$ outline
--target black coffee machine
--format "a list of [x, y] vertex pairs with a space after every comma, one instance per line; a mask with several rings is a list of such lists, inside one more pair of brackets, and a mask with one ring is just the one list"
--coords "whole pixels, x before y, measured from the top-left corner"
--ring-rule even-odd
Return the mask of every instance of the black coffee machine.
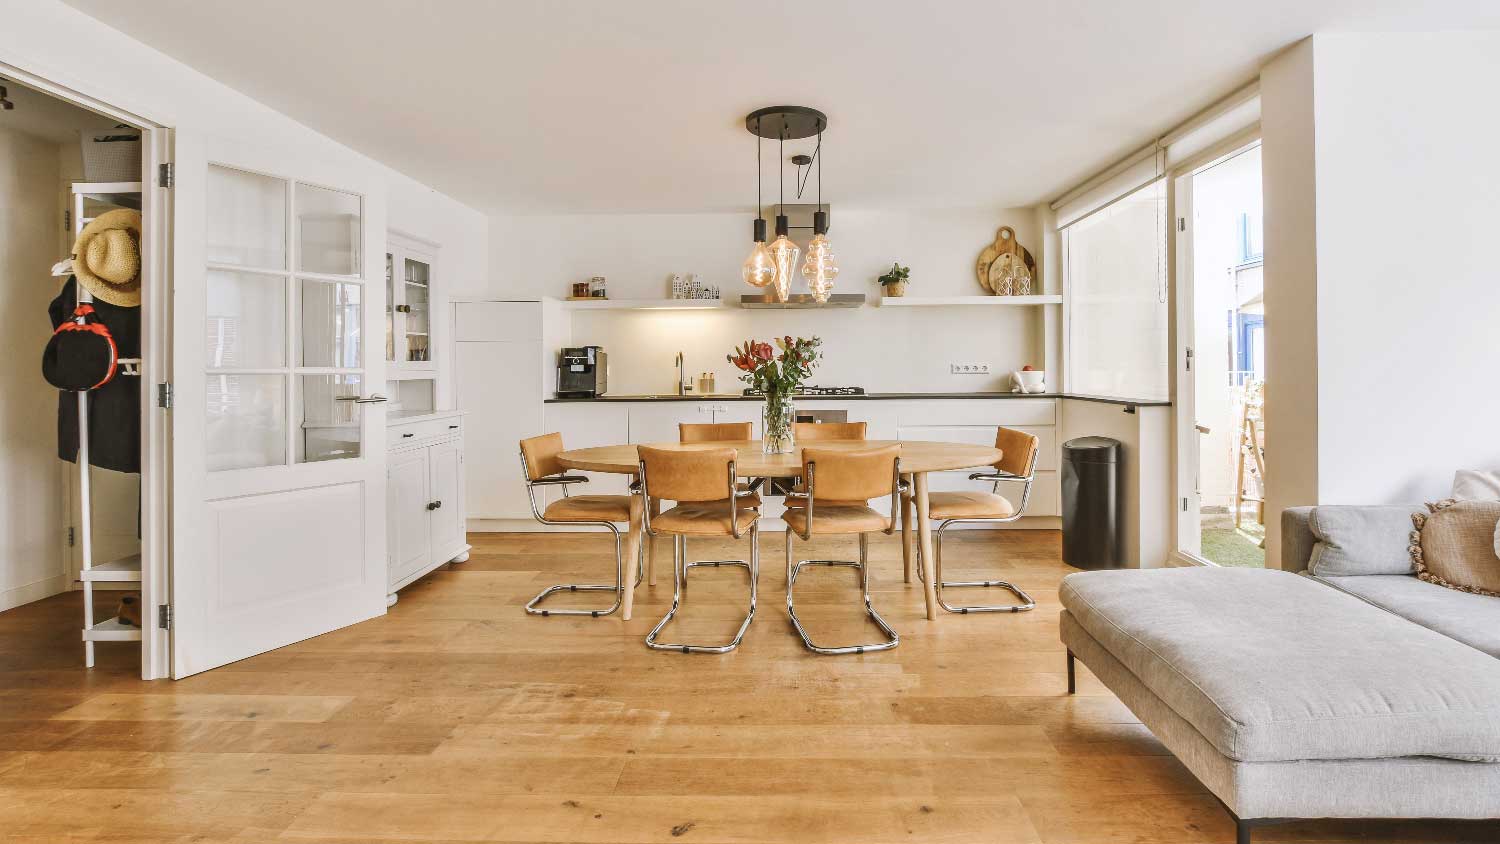
[[559, 356], [556, 393], [559, 398], [592, 398], [604, 395], [607, 390], [607, 356], [601, 347], [595, 346], [562, 349]]

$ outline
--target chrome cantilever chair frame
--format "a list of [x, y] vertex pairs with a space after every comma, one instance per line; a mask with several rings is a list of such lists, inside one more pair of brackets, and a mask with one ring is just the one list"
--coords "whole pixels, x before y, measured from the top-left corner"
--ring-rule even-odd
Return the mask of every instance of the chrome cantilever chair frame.
[[[786, 497], [806, 500], [806, 514], [805, 519], [806, 533], [795, 531], [788, 523], [785, 535], [785, 552], [787, 568], [787, 610], [791, 623], [806, 647], [813, 652], [825, 655], [858, 654], [888, 650], [899, 646], [900, 637], [873, 607], [869, 591], [868, 534], [858, 533], [859, 555], [858, 561], [828, 560], [798, 560], [794, 565], [792, 561], [793, 536], [794, 532], [805, 541], [811, 541], [815, 502], [815, 463], [808, 463], [803, 492], [791, 491]], [[868, 616], [888, 638], [884, 642], [845, 646], [825, 646], [815, 643], [807, 633], [796, 613], [794, 603], [794, 587], [797, 576], [807, 566], [838, 567], [852, 568], [858, 571], [864, 604]], [[891, 500], [892, 514], [888, 528], [880, 533], [888, 536], [893, 534], [896, 526], [896, 515], [901, 495], [907, 491], [907, 485], [901, 478], [899, 456], [894, 466]]]
[[[521, 452], [521, 463], [530, 505], [534, 517], [540, 524], [569, 527], [582, 526], [597, 526], [607, 528], [613, 534], [616, 564], [616, 581], [613, 586], [605, 584], [561, 584], [547, 587], [524, 606], [526, 613], [546, 617], [555, 615], [600, 617], [614, 613], [621, 606], [623, 598], [624, 568], [622, 537], [620, 529], [615, 523], [607, 521], [555, 521], [546, 519], [536, 497], [536, 487], [559, 486], [564, 497], [569, 497], [569, 489], [573, 484], [588, 483], [590, 479], [583, 476], [557, 475], [535, 479], [531, 478], [524, 452]], [[541, 609], [538, 604], [558, 592], [577, 592], [582, 591], [614, 591], [615, 600], [607, 609]], [[635, 586], [641, 583], [643, 544], [637, 555], [637, 574]], [[638, 494], [638, 490], [633, 487], [630, 494]]]
[[[1011, 583], [1004, 580], [944, 581], [942, 577], [942, 551], [945, 532], [951, 525], [963, 523], [1009, 523], [1021, 518], [1028, 502], [1034, 479], [1037, 451], [1033, 450], [1024, 476], [999, 471], [974, 473], [969, 476], [970, 480], [992, 480], [992, 493], [998, 495], [1001, 482], [1019, 482], [1024, 484], [1019, 505], [1011, 516], [1000, 518], [955, 518], [942, 521], [934, 535], [934, 562], [935, 592], [939, 605], [948, 612], [959, 614], [990, 612], [1025, 612], [1035, 608], [1035, 601], [1028, 593]], [[1012, 593], [1022, 603], [1005, 605], [977, 605], [955, 606], [948, 604], [944, 598], [943, 588], [967, 588], [971, 587], [1002, 588]], [[917, 568], [919, 579], [925, 582], [920, 564]], [[921, 549], [918, 545], [917, 557], [920, 562]]]
[[[759, 550], [759, 523], [757, 518], [748, 531], [751, 544], [750, 560], [687, 561], [687, 536], [679, 534], [673, 536], [673, 597], [670, 609], [648, 634], [645, 641], [648, 648], [685, 653], [725, 654], [735, 650], [743, 639], [755, 615], [758, 595]], [[686, 643], [666, 643], [658, 641], [659, 634], [674, 618], [680, 608], [689, 569], [699, 567], [734, 567], [746, 569], [750, 583], [750, 597], [747, 613], [731, 641], [722, 645], [702, 645]], [[738, 489], [737, 466], [735, 460], [728, 464], [728, 505], [732, 537], [736, 539], [744, 538], [738, 524], [739, 500], [754, 495], [759, 484], [758, 480], [745, 490]], [[644, 497], [644, 534], [654, 538], [658, 535], [651, 522], [651, 501], [645, 461], [639, 461], [639, 488]]]

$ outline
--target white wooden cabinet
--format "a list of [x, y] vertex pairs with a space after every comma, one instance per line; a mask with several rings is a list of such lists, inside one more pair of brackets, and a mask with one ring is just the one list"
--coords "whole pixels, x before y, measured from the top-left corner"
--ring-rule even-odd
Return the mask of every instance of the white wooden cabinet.
[[463, 415], [458, 410], [393, 417], [388, 426], [389, 459], [387, 463], [388, 603], [394, 603], [396, 591], [448, 561], [467, 561], [469, 548], [465, 532]]
[[[897, 402], [894, 409], [899, 421], [898, 438], [904, 439], [993, 445], [996, 427], [1004, 426], [1032, 433], [1040, 438], [1037, 470], [1025, 516], [1055, 517], [1060, 515], [1060, 485], [1058, 473], [1057, 400], [1050, 398], [1032, 399], [961, 399]], [[988, 485], [968, 480], [969, 471], [931, 473], [929, 477], [930, 490], [937, 491], [988, 489]], [[1020, 484], [1001, 484], [1000, 493], [1019, 504]]]
[[761, 402], [716, 401], [711, 399], [698, 400], [673, 400], [629, 404], [629, 441], [633, 443], [676, 442], [680, 438], [679, 423], [706, 424], [718, 422], [749, 421], [753, 423], [758, 437], [761, 424]]

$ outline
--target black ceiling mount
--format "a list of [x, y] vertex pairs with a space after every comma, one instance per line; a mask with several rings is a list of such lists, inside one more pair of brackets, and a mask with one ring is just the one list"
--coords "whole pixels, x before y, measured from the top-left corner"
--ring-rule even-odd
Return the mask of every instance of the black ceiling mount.
[[791, 160], [793, 164], [799, 167], [810, 165], [812, 162], [812, 156], [804, 154], [798, 154], [791, 157]]
[[812, 137], [827, 129], [828, 121], [824, 113], [813, 108], [798, 106], [773, 106], [752, 111], [746, 118], [746, 127], [749, 132], [765, 139], [778, 140], [794, 140]]

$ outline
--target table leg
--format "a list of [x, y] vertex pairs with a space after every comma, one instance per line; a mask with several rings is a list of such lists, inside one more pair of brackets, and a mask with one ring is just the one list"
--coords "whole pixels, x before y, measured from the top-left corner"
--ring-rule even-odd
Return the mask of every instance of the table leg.
[[913, 514], [912, 492], [910, 486], [912, 479], [912, 475], [905, 475], [904, 478], [909, 486], [908, 493], [902, 496], [901, 503], [901, 532], [904, 574], [904, 583], [912, 583], [912, 568], [913, 546], [912, 524]]
[[623, 619], [628, 621], [632, 619], [635, 587], [634, 567], [643, 539], [644, 526], [643, 521], [644, 506], [640, 495], [629, 495], [629, 529], [626, 540], [627, 575], [623, 585], [624, 591], [621, 611]]
[[934, 554], [929, 513], [928, 478], [926, 473], [915, 474], [914, 493], [917, 515], [917, 523], [921, 552], [921, 564], [926, 611], [928, 620], [936, 620], [937, 616], [934, 564]]
[[[656, 537], [646, 537], [646, 564], [648, 585], [654, 587], [657, 583], [655, 563], [656, 553]], [[657, 518], [661, 513], [660, 499], [652, 498], [649, 505], [651, 518]]]

